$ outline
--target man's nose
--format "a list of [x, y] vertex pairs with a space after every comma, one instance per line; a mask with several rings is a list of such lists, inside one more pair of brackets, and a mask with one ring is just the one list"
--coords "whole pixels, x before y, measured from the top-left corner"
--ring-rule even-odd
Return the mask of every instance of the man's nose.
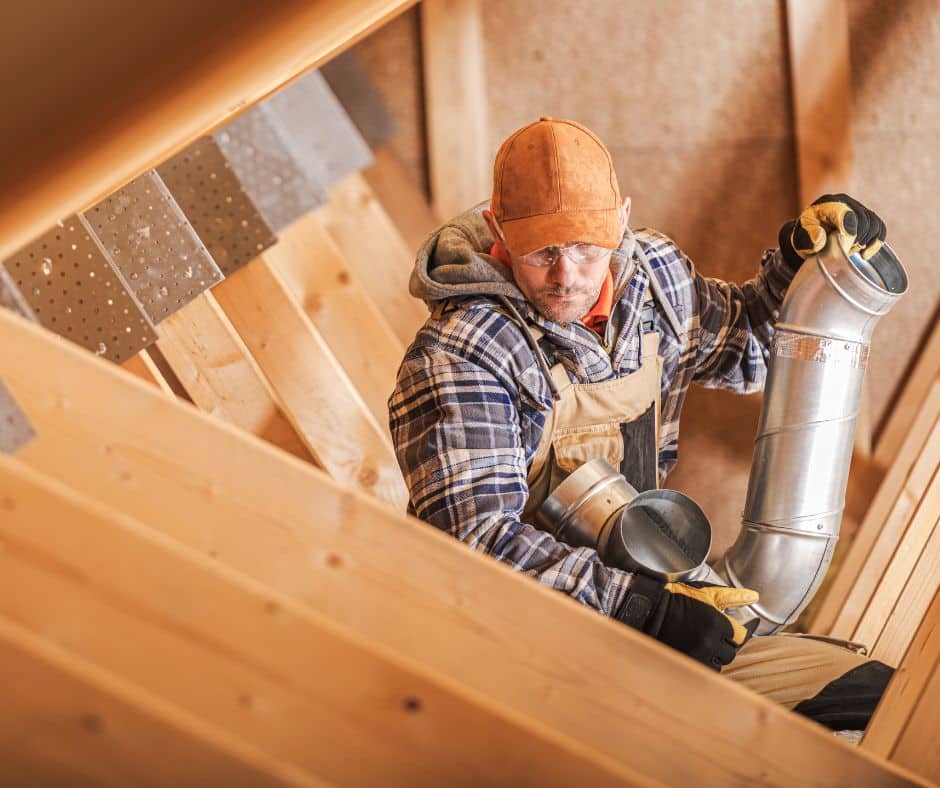
[[577, 276], [577, 266], [570, 261], [566, 256], [562, 255], [554, 262], [550, 269], [551, 283], [565, 287], [569, 287], [575, 283]]

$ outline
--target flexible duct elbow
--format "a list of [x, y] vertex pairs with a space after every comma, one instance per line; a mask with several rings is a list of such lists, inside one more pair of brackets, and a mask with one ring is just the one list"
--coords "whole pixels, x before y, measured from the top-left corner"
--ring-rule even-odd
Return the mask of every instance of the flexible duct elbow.
[[832, 234], [823, 251], [806, 261], [791, 284], [781, 307], [771, 345], [767, 379], [751, 468], [741, 531], [738, 538], [714, 570], [731, 585], [759, 590], [760, 602], [739, 612], [743, 618], [759, 617], [758, 634], [770, 634], [793, 622], [815, 594], [827, 571], [838, 538], [865, 369], [873, 327], [907, 289], [907, 276], [899, 260], [886, 245], [868, 261], [855, 254], [848, 258]]

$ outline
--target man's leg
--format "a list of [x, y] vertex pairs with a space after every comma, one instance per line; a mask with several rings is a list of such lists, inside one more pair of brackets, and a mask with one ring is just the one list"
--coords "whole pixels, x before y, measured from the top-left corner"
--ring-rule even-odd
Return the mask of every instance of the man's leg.
[[883, 663], [863, 657], [851, 650], [829, 642], [785, 634], [753, 638], [739, 650], [736, 659], [721, 672], [760, 694], [834, 730], [864, 730], [894, 671]]

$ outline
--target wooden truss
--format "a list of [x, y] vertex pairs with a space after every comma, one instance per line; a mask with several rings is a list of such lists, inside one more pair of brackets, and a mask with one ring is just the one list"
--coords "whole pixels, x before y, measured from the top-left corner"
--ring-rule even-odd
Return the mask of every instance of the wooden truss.
[[[888, 474], [816, 619], [817, 631], [867, 639], [879, 657], [902, 666], [861, 748], [849, 747], [820, 728], [665, 647], [507, 569], [403, 513], [407, 497], [387, 432], [385, 405], [402, 353], [425, 317], [424, 307], [406, 295], [414, 247], [433, 225], [431, 209], [380, 150], [373, 168], [332, 185], [327, 203], [283, 232], [280, 242], [161, 324], [159, 344], [118, 368], [0, 308], [0, 377], [26, 412], [39, 437], [11, 457], [0, 457], [0, 655], [11, 713], [0, 719], [0, 781], [5, 784], [262, 785], [573, 785], [909, 785], [936, 778], [937, 621], [937, 353], [929, 351], [913, 397], [922, 404], [915, 424], [887, 429], [875, 452]], [[80, 151], [34, 128], [43, 159], [28, 150], [14, 168], [57, 177], [15, 179], [0, 213], [0, 250], [11, 251], [63, 215], [89, 204], [345, 47], [407, 6], [409, 2], [281, 3], [261, 21], [250, 3], [168, 4], [184, 49], [195, 15], [219, 15], [227, 39], [176, 74], [160, 72], [164, 94], [135, 94], [153, 87], [131, 68], [117, 87], [140, 107], [134, 118], [111, 111], [92, 90], [79, 98], [100, 109], [101, 138]], [[472, 108], [482, 93], [478, 3], [428, 0], [422, 10], [426, 58], [442, 66], [436, 75], [472, 84], [451, 93]], [[432, 177], [441, 212], [480, 197], [481, 134], [446, 165], [446, 138], [468, 137], [450, 127], [440, 81], [429, 80]], [[438, 51], [434, 37], [457, 22], [461, 47]]]

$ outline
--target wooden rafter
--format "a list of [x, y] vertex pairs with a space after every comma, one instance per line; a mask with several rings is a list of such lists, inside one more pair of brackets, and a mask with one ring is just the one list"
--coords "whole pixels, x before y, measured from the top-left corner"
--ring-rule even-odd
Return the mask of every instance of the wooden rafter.
[[161, 336], [157, 344], [162, 354], [192, 401], [204, 411], [258, 436], [306, 461], [314, 461], [309, 449], [290, 423], [281, 404], [252, 356], [210, 292], [197, 298], [164, 321], [159, 328]]
[[468, 209], [489, 196], [491, 163], [489, 158], [484, 66], [482, 13], [479, 0], [426, 0], [421, 5], [422, 45], [429, 166], [432, 206], [440, 219], [446, 220]]
[[388, 415], [387, 400], [394, 386], [398, 367], [403, 355], [403, 346], [379, 310], [370, 298], [315, 214], [308, 214], [283, 232], [279, 242], [264, 254], [264, 258], [281, 276], [297, 302], [321, 335], [380, 425], [387, 430]]
[[[4, 259], [64, 216], [92, 204], [271, 93], [295, 77], [328, 59], [413, 4], [413, 0], [287, 0], [262, 6], [247, 0], [205, 0], [199, 4], [181, 0], [135, 6], [134, 13], [127, 13], [125, 3], [109, 0], [91, 5], [58, 5], [53, 26], [47, 4], [17, 4], [5, 19], [1, 35], [7, 61], [30, 75], [30, 80], [7, 79], [0, 92], [7, 114], [0, 141], [17, 155], [4, 158], [0, 199], [0, 259]], [[35, 61], [35, 40], [45, 34], [44, 46], [59, 56]], [[87, 57], [89, 39], [93, 39], [95, 57]]]
[[263, 256], [232, 274], [214, 288], [213, 293], [268, 380], [289, 421], [311, 451], [317, 463], [336, 479], [368, 492], [404, 511], [407, 505], [407, 491], [386, 430], [369, 410], [350, 379], [310, 320], [292, 296], [282, 277]]
[[60, 484], [9, 460], [0, 462], [0, 497], [14, 505], [0, 523], [0, 535], [7, 548], [0, 557], [6, 593], [0, 595], [0, 625], [9, 616], [41, 639], [51, 633], [61, 649], [209, 725], [279, 765], [279, 772], [301, 774], [307, 783], [409, 786], [439, 779], [450, 785], [516, 785], [531, 780], [543, 785], [567, 786], [583, 779], [591, 785], [618, 786], [644, 783], [629, 767], [612, 763], [533, 723], [462, 692], [460, 688], [373, 647], [291, 599], [247, 579], [137, 523], [109, 511]]
[[[40, 438], [17, 453], [18, 460], [145, 524], [195, 554], [208, 554], [219, 564], [264, 586], [294, 618], [295, 604], [361, 638], [365, 653], [393, 655], [467, 697], [483, 698], [488, 709], [535, 726], [613, 769], [640, 774], [655, 781], [726, 785], [739, 783], [909, 785], [910, 778], [884, 763], [843, 746], [824, 731], [646, 637], [606, 619], [416, 521], [409, 519], [249, 436], [175, 402], [89, 354], [62, 343], [12, 315], [0, 313], [0, 374], [19, 401], [26, 403]], [[292, 651], [253, 637], [251, 646], [279, 652]], [[747, 759], [740, 758], [742, 740], [749, 742]], [[89, 548], [82, 557], [98, 560]]]
[[940, 458], [940, 438], [936, 437], [940, 428], [940, 381], [938, 381], [927, 398], [876, 494], [810, 625], [810, 631], [842, 638], [853, 637], [904, 535], [915, 510], [923, 497]]
[[317, 211], [317, 216], [327, 230], [372, 301], [384, 316], [403, 346], [409, 345], [428, 315], [427, 306], [409, 294], [409, 281], [415, 258], [414, 250], [410, 250], [362, 174], [356, 173], [345, 178], [330, 189], [328, 203]]
[[[851, 191], [853, 183], [854, 161], [851, 131], [852, 103], [847, 0], [787, 0], [786, 9], [790, 70], [795, 130], [800, 207], [808, 205], [821, 194]], [[863, 457], [871, 456], [873, 423], [867, 381], [863, 386], [859, 415], [856, 422], [856, 450]]]
[[286, 768], [257, 750], [150, 693], [73, 654], [5, 617], [0, 615], [0, 664], [5, 675], [4, 714], [0, 716], [0, 784], [15, 786], [132, 785], [145, 788], [179, 785], [257, 786], [261, 788], [323, 785], [294, 769]]
[[940, 782], [940, 728], [937, 724], [937, 711], [940, 706], [940, 592], [934, 598], [903, 661], [869, 725], [861, 744], [862, 748], [871, 753], [888, 758], [935, 782]]
[[125, 370], [150, 383], [154, 384], [169, 396], [175, 396], [173, 391], [145, 349], [136, 354], [121, 365]]

